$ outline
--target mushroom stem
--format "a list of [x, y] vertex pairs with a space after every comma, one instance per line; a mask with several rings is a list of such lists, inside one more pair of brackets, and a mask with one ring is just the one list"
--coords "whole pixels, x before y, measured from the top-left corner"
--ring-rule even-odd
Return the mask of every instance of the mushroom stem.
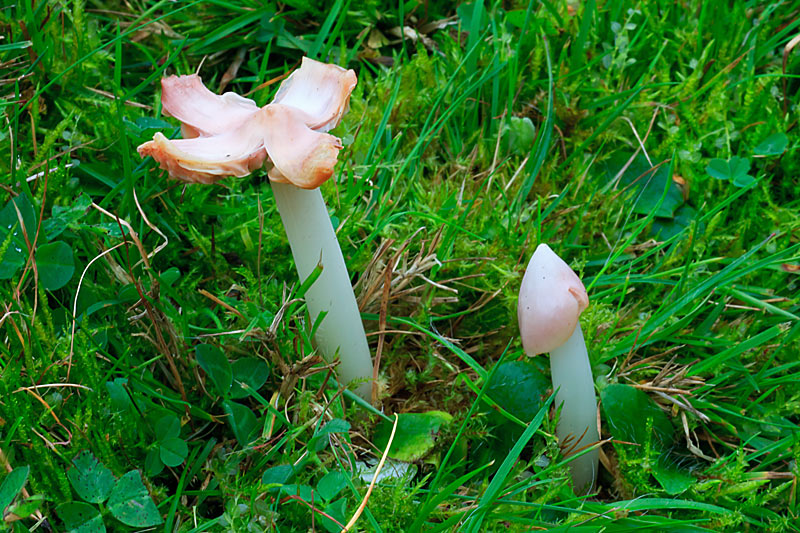
[[338, 353], [340, 361], [337, 371], [339, 382], [346, 386], [354, 380], [362, 380], [355, 390], [363, 399], [370, 399], [373, 370], [372, 361], [361, 317], [341, 250], [328, 212], [319, 188], [307, 190], [288, 184], [272, 182], [272, 187], [277, 207], [283, 222], [300, 280], [305, 280], [310, 276], [318, 264], [322, 264], [322, 271], [319, 277], [306, 292], [305, 297], [312, 324], [316, 323], [320, 313], [326, 312], [314, 336], [315, 346], [327, 361], [332, 361]]
[[[565, 343], [551, 351], [551, 371], [553, 387], [557, 389], [556, 405], [562, 405], [556, 432], [560, 442], [567, 443], [567, 447], [574, 453], [599, 440], [597, 429], [597, 407], [589, 358], [580, 325], [579, 323], [570, 337]], [[569, 464], [576, 493], [586, 493], [590, 491], [596, 478], [599, 452], [596, 448], [573, 460]]]

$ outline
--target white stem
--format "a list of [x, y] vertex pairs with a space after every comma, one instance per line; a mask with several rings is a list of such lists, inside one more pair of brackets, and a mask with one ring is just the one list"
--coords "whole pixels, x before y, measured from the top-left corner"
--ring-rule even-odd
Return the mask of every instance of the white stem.
[[[567, 438], [572, 437], [566, 446], [574, 452], [599, 440], [596, 415], [597, 409], [594, 387], [589, 358], [579, 323], [570, 338], [562, 345], [551, 352], [551, 371], [553, 387], [558, 389], [555, 400], [557, 406], [562, 405], [556, 432], [560, 442], [564, 443]], [[577, 494], [590, 492], [596, 478], [599, 451], [595, 449], [575, 459], [569, 463], [575, 490]]]
[[315, 346], [324, 358], [329, 361], [339, 355], [338, 380], [346, 386], [353, 380], [362, 380], [355, 390], [361, 397], [370, 400], [373, 371], [372, 361], [362, 321], [345, 263], [326, 207], [319, 189], [305, 190], [290, 184], [271, 183], [276, 203], [286, 231], [300, 280], [306, 280], [321, 261], [323, 269], [319, 277], [304, 295], [312, 323], [315, 324], [321, 312], [327, 312], [317, 330], [314, 338]]

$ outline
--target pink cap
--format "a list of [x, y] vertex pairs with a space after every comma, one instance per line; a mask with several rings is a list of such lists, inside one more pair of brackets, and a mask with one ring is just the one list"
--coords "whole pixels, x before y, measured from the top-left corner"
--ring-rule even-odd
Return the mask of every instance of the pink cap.
[[518, 303], [518, 318], [523, 347], [528, 356], [549, 352], [565, 343], [575, 330], [581, 313], [588, 305], [588, 297], [582, 282], [569, 266], [545, 244], [539, 244], [529, 262], [521, 284]]
[[177, 118], [181, 123], [183, 139], [170, 140], [160, 133], [138, 147], [140, 156], [152, 156], [173, 178], [192, 183], [213, 183], [227, 176], [242, 177], [261, 167], [269, 160], [273, 165], [268, 174], [270, 179], [308, 189], [316, 188], [332, 176], [342, 142], [326, 132], [338, 124], [348, 108], [350, 96], [357, 82], [355, 71], [303, 57], [302, 64], [281, 85], [273, 103], [259, 108], [254, 101], [230, 92], [220, 95], [212, 93], [197, 75], [171, 76], [162, 80], [162, 102], [164, 115]]

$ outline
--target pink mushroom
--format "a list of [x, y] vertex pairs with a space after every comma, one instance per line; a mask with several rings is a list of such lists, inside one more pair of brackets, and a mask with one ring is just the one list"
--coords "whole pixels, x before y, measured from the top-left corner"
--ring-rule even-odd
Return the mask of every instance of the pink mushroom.
[[339, 357], [338, 377], [343, 384], [357, 381], [357, 393], [368, 399], [371, 390], [372, 362], [363, 326], [343, 257], [319, 186], [331, 177], [342, 145], [340, 140], [326, 132], [338, 124], [349, 106], [349, 98], [357, 80], [352, 70], [303, 58], [302, 65], [282, 83], [273, 102], [260, 109], [253, 101], [233, 93], [216, 95], [207, 89], [198, 75], [168, 77], [162, 80], [162, 102], [164, 114], [180, 120], [184, 139], [170, 140], [160, 133], [138, 148], [140, 155], [153, 157], [172, 178], [191, 183], [213, 183], [226, 176], [244, 176], [270, 162], [268, 174], [300, 278], [305, 280], [321, 263], [322, 273], [305, 295], [312, 324], [323, 316], [315, 335], [315, 346], [328, 361]]
[[[590, 363], [578, 318], [588, 305], [588, 296], [581, 281], [568, 265], [545, 244], [540, 244], [531, 258], [522, 281], [518, 303], [518, 317], [523, 347], [528, 357], [549, 351], [551, 358], [551, 371], [553, 386], [557, 390], [555, 404], [562, 406], [556, 431], [559, 440], [567, 445], [569, 455], [599, 440], [596, 421], [596, 402]], [[590, 491], [595, 480], [598, 461], [598, 450], [593, 450], [569, 462], [575, 491]]]

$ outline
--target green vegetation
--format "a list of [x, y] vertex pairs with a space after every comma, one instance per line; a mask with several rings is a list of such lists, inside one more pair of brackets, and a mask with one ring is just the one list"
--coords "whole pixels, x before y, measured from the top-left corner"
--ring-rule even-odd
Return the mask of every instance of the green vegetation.
[[[800, 194], [797, 122], [800, 99], [800, 52], [787, 45], [800, 31], [797, 2], [604, 1], [480, 2], [325, 2], [7, 1], [0, 8], [0, 502], [8, 530], [128, 530], [153, 525], [166, 531], [340, 531], [358, 510], [398, 413], [402, 414], [388, 459], [353, 531], [799, 531], [800, 350]], [[329, 367], [312, 351], [302, 294], [265, 170], [213, 186], [179, 185], [134, 150], [157, 131], [177, 137], [177, 123], [160, 115], [160, 77], [199, 71], [208, 87], [247, 95], [263, 105], [303, 55], [355, 69], [360, 79], [338, 134], [346, 145], [325, 193], [380, 369], [380, 399], [373, 408], [337, 386]], [[557, 440], [547, 357], [526, 360], [517, 334], [516, 299], [525, 263], [539, 242], [547, 242], [582, 277], [592, 304], [581, 317], [596, 380], [604, 442], [596, 493], [576, 497]]]

